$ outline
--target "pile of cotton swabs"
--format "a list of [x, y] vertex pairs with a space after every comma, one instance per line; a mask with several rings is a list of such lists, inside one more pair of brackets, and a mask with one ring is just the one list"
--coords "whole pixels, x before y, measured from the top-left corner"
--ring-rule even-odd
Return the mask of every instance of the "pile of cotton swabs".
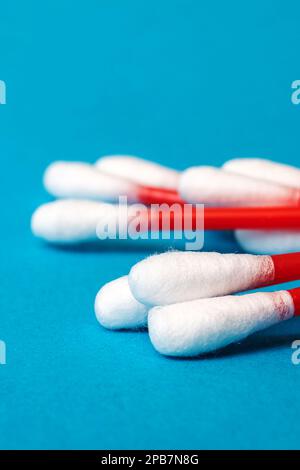
[[267, 256], [272, 253], [294, 252], [300, 249], [300, 169], [262, 159], [238, 159], [229, 161], [221, 168], [203, 166], [190, 168], [181, 173], [135, 157], [123, 156], [102, 157], [95, 165], [83, 163], [55, 162], [45, 171], [44, 184], [49, 193], [59, 199], [39, 207], [32, 217], [32, 230], [36, 236], [53, 243], [76, 243], [99, 239], [97, 228], [100, 218], [106, 220], [117, 215], [122, 208], [115, 202], [125, 195], [130, 203], [140, 202], [147, 205], [164, 203], [170, 204], [198, 203], [205, 204], [204, 217], [204, 228], [218, 230], [229, 229], [235, 231], [236, 238], [245, 251], [264, 255], [206, 253], [196, 252], [170, 252], [150, 257], [134, 266], [129, 274], [107, 284], [98, 293], [95, 305], [97, 317], [102, 325], [110, 329], [135, 328], [148, 325], [150, 338], [155, 348], [165, 355], [190, 356], [214, 350], [241, 339], [256, 331], [299, 314], [299, 289], [274, 292], [259, 292], [235, 296], [231, 294], [300, 278], [300, 253]]

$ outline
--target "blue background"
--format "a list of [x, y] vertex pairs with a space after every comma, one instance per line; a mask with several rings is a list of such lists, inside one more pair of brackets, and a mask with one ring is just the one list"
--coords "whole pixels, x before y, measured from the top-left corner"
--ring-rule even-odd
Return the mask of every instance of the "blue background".
[[[127, 272], [146, 253], [138, 249], [84, 248], [75, 251], [50, 248], [32, 238], [29, 225], [31, 213], [40, 204], [50, 199], [43, 189], [41, 179], [44, 168], [54, 159], [95, 161], [102, 154], [119, 153], [136, 154], [181, 169], [193, 164], [220, 164], [228, 158], [238, 156], [261, 156], [299, 165], [299, 139], [300, 107], [291, 104], [291, 82], [299, 78], [299, 1], [262, 0], [201, 2], [196, 0], [97, 0], [0, 1], [0, 78], [7, 83], [7, 105], [0, 107], [1, 210], [0, 283], [0, 338], [7, 343], [7, 366], [0, 366], [0, 448], [121, 448], [299, 448], [300, 368], [291, 364], [291, 341], [300, 337], [299, 322], [293, 321], [260, 334], [207, 358], [192, 360], [178, 360], [161, 357], [153, 350], [146, 333], [103, 331], [94, 318], [93, 301], [97, 290], [106, 282]], [[207, 248], [222, 251], [237, 251], [238, 247], [230, 236], [219, 237], [207, 234]]]

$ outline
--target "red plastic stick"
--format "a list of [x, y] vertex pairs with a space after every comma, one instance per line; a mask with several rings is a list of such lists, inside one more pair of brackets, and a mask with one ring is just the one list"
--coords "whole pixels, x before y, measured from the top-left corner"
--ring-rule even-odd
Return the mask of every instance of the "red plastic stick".
[[147, 186], [140, 186], [138, 192], [138, 198], [139, 202], [146, 205], [155, 204], [162, 204], [164, 203], [169, 205], [176, 204], [184, 204], [184, 202], [179, 196], [176, 190], [160, 188]]
[[[238, 229], [269, 230], [300, 230], [300, 207], [284, 207], [281, 206], [277, 207], [222, 207], [218, 208], [212, 207], [205, 207], [204, 212], [204, 229], [209, 230], [234, 230]], [[200, 218], [203, 218], [203, 211], [194, 207], [187, 212], [184, 206], [176, 211], [170, 211], [170, 229], [174, 231], [175, 221], [176, 217], [178, 227], [178, 220], [182, 222], [182, 227], [189, 227], [192, 231], [198, 228]], [[166, 217], [166, 211], [160, 211], [156, 214], [160, 222], [160, 228], [162, 228], [162, 219]], [[156, 212], [152, 211], [154, 217]]]
[[300, 252], [296, 253], [291, 253], [287, 254], [273, 255], [272, 258], [274, 264], [275, 272], [274, 284], [278, 284], [280, 283], [287, 282], [295, 280], [300, 279]]
[[256, 229], [300, 229], [300, 208], [296, 207], [280, 207], [252, 207], [230, 208], [205, 208], [205, 228], [213, 230]]
[[291, 295], [292, 296], [295, 308], [294, 316], [300, 316], [300, 288], [296, 288], [288, 291]]

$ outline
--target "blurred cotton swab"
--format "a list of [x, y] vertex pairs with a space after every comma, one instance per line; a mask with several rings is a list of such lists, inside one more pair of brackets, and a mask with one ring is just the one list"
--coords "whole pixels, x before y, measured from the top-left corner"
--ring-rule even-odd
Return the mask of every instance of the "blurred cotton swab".
[[158, 183], [158, 177], [152, 177], [150, 169], [148, 181], [155, 184], [151, 186], [145, 186], [136, 182], [137, 178], [126, 179], [119, 176], [107, 173], [90, 164], [77, 162], [56, 162], [49, 166], [44, 175], [44, 184], [49, 193], [56, 197], [67, 198], [79, 198], [109, 201], [117, 201], [120, 196], [127, 196], [129, 202], [141, 202], [146, 204], [157, 203], [166, 203], [171, 204], [175, 203], [192, 202], [206, 203], [212, 205], [288, 205], [293, 206], [299, 204], [300, 190], [293, 188], [229, 172], [224, 170], [211, 167], [194, 167], [183, 172], [179, 179], [179, 196], [176, 190], [167, 188], [167, 177], [163, 170], [156, 169], [157, 173], [161, 175], [161, 180], [165, 182], [163, 187], [154, 186]]
[[179, 184], [179, 193], [182, 199], [188, 202], [197, 203], [207, 203], [211, 205], [235, 205], [239, 206], [244, 205], [260, 205], [264, 206], [271, 205], [298, 205], [300, 201], [300, 190], [268, 181], [266, 181], [248, 176], [241, 175], [213, 167], [200, 166], [202, 167], [193, 167], [188, 169], [182, 173]]
[[96, 167], [90, 164], [79, 162], [60, 162], [58, 161], [51, 164], [46, 170], [44, 176], [44, 185], [49, 193], [58, 198], [67, 198], [90, 199], [108, 201], [118, 201], [119, 196], [126, 196], [129, 202], [140, 202], [145, 204], [166, 202], [170, 204], [181, 201], [176, 191], [171, 189], [144, 186], [129, 180], [105, 173]]
[[242, 175], [249, 176], [294, 188], [300, 188], [300, 169], [296, 167], [271, 161], [267, 159], [251, 158], [238, 158], [227, 161], [223, 166], [224, 170]]
[[[289, 212], [289, 208], [283, 208], [282, 219], [283, 223], [277, 227], [268, 227], [277, 229], [278, 230], [238, 230], [235, 234], [237, 240], [241, 247], [247, 252], [260, 253], [279, 253], [300, 251], [300, 228], [296, 225], [298, 218], [296, 214], [291, 218], [295, 221], [295, 226], [291, 226], [290, 229], [295, 229], [290, 231], [284, 230], [288, 228], [285, 224], [284, 220]], [[224, 169], [231, 172], [247, 176], [254, 176], [260, 179], [286, 185], [292, 188], [300, 188], [300, 169], [296, 167], [271, 161], [271, 160], [252, 158], [239, 158], [230, 160], [223, 165]], [[262, 229], [267, 227], [258, 227]], [[244, 227], [249, 229], [251, 227]]]
[[118, 206], [111, 204], [88, 200], [81, 200], [63, 199], [41, 205], [34, 213], [31, 220], [31, 228], [34, 235], [51, 243], [76, 243], [97, 240], [97, 225], [101, 219], [104, 223], [109, 220], [114, 216], [117, 217], [118, 210], [122, 210]]
[[[61, 199], [41, 206], [33, 213], [31, 226], [33, 234], [50, 242], [75, 243], [105, 238], [101, 233], [101, 225], [104, 229], [106, 223], [113, 227], [115, 236], [121, 233], [126, 234], [132, 220], [136, 221], [136, 226], [140, 225], [140, 232], [151, 230], [155, 232], [168, 230], [172, 232], [177, 229], [183, 231], [196, 231], [199, 227], [203, 228], [203, 219], [205, 229], [218, 230], [244, 228], [242, 229], [261, 228], [300, 228], [300, 208], [246, 208], [205, 208], [204, 211], [190, 206], [187, 209], [181, 205], [176, 205], [174, 210], [153, 208], [149, 209], [145, 206], [125, 205], [119, 205], [90, 200], [70, 199]], [[106, 238], [110, 238], [108, 233]]]
[[155, 307], [149, 311], [148, 324], [150, 339], [155, 349], [162, 354], [172, 356], [194, 356], [216, 350], [230, 344], [241, 340], [254, 332], [262, 330], [282, 321], [292, 318], [300, 313], [300, 289], [294, 289], [289, 291], [267, 292], [256, 293], [239, 296], [229, 296], [197, 300], [159, 307]]
[[177, 190], [180, 173], [173, 169], [139, 157], [126, 155], [112, 155], [101, 157], [95, 164], [99, 169], [105, 173], [124, 178], [142, 185], [170, 189]]
[[298, 230], [291, 231], [277, 230], [235, 230], [235, 236], [237, 241], [244, 251], [251, 253], [265, 254], [278, 253], [291, 253], [300, 251], [300, 231]]

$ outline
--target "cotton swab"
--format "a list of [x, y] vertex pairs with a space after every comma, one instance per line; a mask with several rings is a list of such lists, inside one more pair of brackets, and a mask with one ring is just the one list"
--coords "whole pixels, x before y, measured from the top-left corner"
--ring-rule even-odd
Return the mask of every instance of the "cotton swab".
[[170, 356], [194, 356], [216, 350], [244, 338], [253, 333], [271, 326], [277, 323], [291, 318], [300, 314], [300, 288], [288, 291], [268, 292], [262, 292], [237, 296], [228, 296], [215, 298], [195, 300], [161, 307], [155, 307], [149, 311], [148, 320], [148, 328], [151, 341], [155, 349], [162, 354]]
[[[281, 230], [239, 230], [235, 232], [236, 239], [242, 248], [247, 252], [260, 253], [278, 253], [300, 251], [300, 226], [289, 227], [296, 230], [291, 231]], [[234, 159], [227, 162], [222, 167], [229, 171], [245, 175], [249, 175], [269, 181], [272, 181], [292, 187], [300, 188], [300, 169], [293, 166], [282, 164], [268, 160], [262, 159], [249, 158], [245, 159]], [[285, 218], [290, 209], [284, 207], [282, 217]], [[283, 229], [288, 228], [284, 225], [272, 228]], [[296, 221], [297, 218], [296, 214], [292, 219]]]
[[184, 200], [191, 202], [199, 202], [220, 205], [241, 204], [250, 205], [289, 205], [293, 206], [299, 203], [300, 190], [235, 174], [211, 167], [197, 167], [186, 170], [180, 178], [179, 187], [181, 198], [175, 190], [141, 185], [133, 181], [126, 180], [115, 175], [107, 174], [92, 165], [78, 162], [56, 162], [49, 166], [44, 175], [44, 184], [49, 193], [56, 197], [96, 199], [111, 201], [118, 200], [120, 195], [127, 196], [129, 202], [141, 202], [145, 204], [158, 203], [165, 203], [169, 204], [178, 203], [182, 204]]
[[237, 241], [244, 251], [251, 253], [263, 254], [284, 253], [291, 253], [300, 251], [300, 231], [294, 230], [295, 231], [273, 230], [235, 230], [235, 236]]
[[120, 196], [127, 196], [129, 202], [140, 202], [145, 204], [156, 203], [183, 203], [175, 190], [160, 188], [154, 188], [140, 185], [132, 181], [105, 173], [90, 164], [79, 162], [67, 162], [59, 161], [51, 164], [46, 170], [44, 176], [44, 185], [48, 192], [54, 196], [60, 198], [69, 198], [90, 199], [108, 201], [117, 201]]
[[258, 256], [243, 254], [232, 254], [184, 252], [168, 252], [163, 254], [152, 256], [136, 264], [131, 270], [128, 277], [118, 279], [103, 286], [98, 293], [95, 304], [96, 315], [101, 325], [109, 329], [124, 328], [135, 328], [146, 324], [148, 308], [158, 305], [166, 305], [203, 298], [208, 298], [226, 295], [268, 285], [272, 285], [300, 278], [300, 253], [295, 255], [269, 256]]
[[164, 305], [208, 297], [215, 297], [253, 289], [258, 287], [300, 279], [300, 253], [269, 256], [259, 256], [244, 254], [223, 254], [211, 252], [181, 252], [177, 251], [151, 256], [133, 266], [129, 274], [129, 284], [134, 297], [139, 301], [149, 306]]
[[[32, 216], [31, 223], [32, 233], [37, 237], [51, 243], [62, 244], [74, 244], [85, 242], [92, 242], [107, 239], [127, 239], [131, 237], [130, 227], [134, 225], [132, 229], [137, 239], [142, 231], [147, 232], [151, 227], [151, 214], [145, 206], [135, 205], [119, 205], [84, 199], [61, 199], [42, 205], [36, 209]], [[159, 220], [155, 225], [159, 232]], [[152, 219], [156, 221], [159, 218], [155, 216]]]
[[100, 221], [109, 221], [113, 216], [117, 220], [118, 213], [122, 210], [122, 206], [88, 200], [63, 199], [41, 205], [34, 213], [31, 220], [31, 228], [34, 235], [49, 242], [56, 243], [74, 243], [98, 240], [97, 231], [97, 226]]
[[[129, 238], [127, 234], [129, 225], [131, 221], [134, 217], [138, 217], [136, 224], [139, 227], [139, 221], [144, 218], [136, 216], [136, 211], [133, 206], [113, 204], [90, 200], [68, 199], [61, 199], [41, 205], [32, 215], [31, 224], [32, 231], [35, 236], [51, 243], [64, 244], [74, 244], [85, 242], [92, 242], [105, 239], [116, 239], [120, 234], [124, 234], [124, 239]], [[145, 217], [148, 212], [145, 208]], [[148, 223], [147, 218], [144, 223]]]
[[203, 167], [192, 167], [183, 172], [179, 184], [179, 194], [183, 200], [194, 203], [207, 203], [211, 205], [291, 205], [289, 206], [299, 205], [300, 199], [300, 189], [293, 188], [268, 181], [258, 179], [248, 176], [241, 175], [213, 167]]
[[110, 155], [101, 157], [95, 164], [97, 168], [105, 173], [127, 179], [135, 182], [141, 185], [168, 189], [177, 190], [180, 173], [175, 170], [135, 156], [123, 155]]
[[223, 166], [224, 170], [239, 174], [269, 181], [283, 185], [296, 188], [300, 188], [300, 170], [296, 167], [271, 161], [267, 159], [251, 158], [237, 158], [227, 161]]
[[91, 200], [69, 199], [63, 199], [45, 204], [36, 210], [32, 217], [32, 231], [37, 236], [51, 242], [73, 243], [83, 242], [102, 238], [100, 229], [97, 233], [97, 227], [104, 226], [104, 222], [109, 222], [115, 229], [116, 236], [121, 231], [126, 232], [131, 220], [141, 221], [141, 229], [158, 231], [167, 229], [171, 232], [180, 226], [182, 230], [197, 230], [204, 215], [204, 228], [213, 230], [236, 229], [241, 228], [245, 229], [272, 228], [300, 228], [300, 208], [205, 208], [204, 213], [192, 207], [191, 211], [187, 211], [180, 205], [172, 211], [142, 208], [137, 206], [140, 210], [136, 212], [136, 206], [111, 204]]
[[137, 328], [145, 326], [147, 323], [147, 315], [148, 311], [145, 305], [138, 302], [131, 293], [128, 283], [128, 276], [124, 276], [108, 283], [101, 288], [96, 297], [95, 304], [95, 310], [96, 316], [101, 325], [106, 328], [111, 329]]

